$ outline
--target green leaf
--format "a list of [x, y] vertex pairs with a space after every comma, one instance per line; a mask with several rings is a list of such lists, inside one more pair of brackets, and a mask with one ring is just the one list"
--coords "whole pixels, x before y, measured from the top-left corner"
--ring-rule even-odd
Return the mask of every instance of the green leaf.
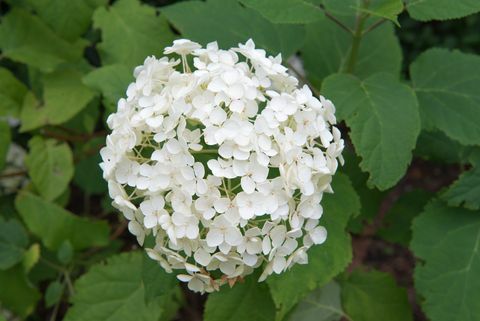
[[414, 277], [416, 290], [425, 299], [422, 303], [423, 310], [429, 319], [437, 321], [464, 320], [478, 320], [480, 316], [480, 291], [480, 278], [478, 278], [480, 271], [480, 213], [471, 211], [466, 209], [449, 207], [438, 199], [429, 203], [422, 214], [413, 221], [413, 236], [411, 244], [411, 248], [414, 253], [424, 264], [420, 263], [416, 265]]
[[74, 249], [79, 250], [94, 246], [104, 246], [108, 244], [109, 229], [107, 223], [103, 221], [93, 220], [76, 216], [72, 213], [29, 192], [21, 192], [17, 197], [15, 201], [16, 208], [29, 230], [41, 240], [45, 246], [51, 250], [57, 250], [65, 240], [69, 240], [74, 248]]
[[65, 265], [71, 262], [72, 259], [74, 254], [74, 250], [72, 245], [70, 241], [69, 240], [65, 240], [60, 246], [57, 252], [57, 258], [59, 262]]
[[51, 307], [57, 303], [58, 302], [59, 302], [62, 296], [64, 288], [64, 285], [58, 281], [52, 281], [48, 286], [45, 293], [45, 305], [47, 308]]
[[24, 253], [22, 264], [26, 273], [30, 272], [30, 271], [38, 262], [40, 258], [40, 245], [37, 243], [31, 245], [29, 249]]
[[15, 117], [19, 115], [25, 94], [27, 93], [27, 89], [25, 85], [20, 81], [7, 69], [0, 67], [0, 83], [2, 84], [0, 87], [0, 116], [8, 116]]
[[86, 32], [90, 25], [93, 12], [96, 7], [100, 5], [106, 5], [108, 0], [95, 1], [75, 0], [63, 1], [65, 0], [27, 0], [28, 5], [59, 35], [65, 39], [71, 41], [75, 40]]
[[316, 6], [304, 0], [277, 0], [273, 2], [269, 0], [240, 0], [244, 5], [257, 11], [264, 17], [273, 23], [278, 24], [282, 23], [299, 24], [310, 23], [323, 18], [323, 13], [318, 5]]
[[26, 96], [21, 114], [22, 125], [20, 129], [21, 132], [29, 131], [48, 124], [53, 125], [61, 124], [71, 119], [81, 111], [88, 106], [89, 102], [95, 97], [95, 91], [85, 86], [81, 81], [82, 73], [73, 69], [63, 69], [47, 75], [43, 79], [43, 99], [37, 99], [30, 93]]
[[438, 130], [427, 131], [423, 129], [417, 141], [417, 145], [413, 155], [419, 156], [425, 159], [445, 163], [464, 163], [474, 147], [466, 146], [461, 145], [458, 141], [451, 139], [442, 132]]
[[133, 80], [133, 75], [132, 70], [126, 66], [121, 64], [114, 65], [110, 65], [101, 67], [92, 71], [83, 78], [83, 83], [91, 88], [101, 92], [103, 96], [104, 102], [109, 111], [112, 112], [116, 110], [117, 103], [119, 99], [125, 96], [126, 89]]
[[413, 320], [411, 307], [408, 301], [406, 290], [397, 286], [392, 276], [388, 274], [378, 271], [364, 272], [356, 270], [346, 280], [342, 282], [342, 302], [345, 312], [349, 315], [352, 320], [359, 321], [406, 321]]
[[[398, 25], [397, 17], [403, 10], [403, 4], [401, 0], [373, 0], [369, 1], [347, 0], [337, 1], [339, 0], [323, 0], [325, 8], [329, 13], [340, 17], [345, 16], [355, 17], [357, 13], [363, 12], [373, 16], [374, 19], [369, 19], [371, 24], [378, 21], [378, 17], [387, 19], [392, 21]], [[353, 27], [354, 22], [350, 23]]]
[[449, 0], [407, 0], [406, 2], [409, 14], [413, 18], [421, 21], [438, 20], [442, 20], [460, 18], [480, 11], [480, 2], [476, 0], [457, 0], [453, 1]]
[[466, 208], [473, 210], [480, 210], [480, 167], [476, 167], [462, 174], [457, 181], [450, 186], [446, 192], [442, 194], [442, 199], [448, 202], [449, 205], [454, 206], [463, 206]]
[[96, 10], [93, 17], [94, 27], [100, 29], [102, 33], [102, 42], [97, 46], [103, 65], [119, 63], [124, 64], [130, 68], [143, 63], [146, 57], [152, 55], [161, 56], [164, 48], [172, 42], [173, 36], [165, 19], [162, 15], [158, 16], [156, 11], [153, 7], [141, 4], [138, 0], [120, 0], [108, 8], [100, 8]]
[[59, 196], [64, 192], [73, 176], [74, 172], [73, 160], [73, 156], [69, 146], [65, 143], [58, 144], [55, 140], [51, 139], [45, 140], [39, 136], [35, 136], [29, 142], [29, 146], [30, 150], [25, 159], [25, 163], [29, 174], [37, 190], [41, 196], [48, 200], [53, 200]]
[[362, 159], [360, 166], [362, 170], [370, 173], [369, 181], [382, 191], [396, 184], [404, 174], [411, 160], [417, 137], [420, 131], [420, 121], [417, 102], [414, 92], [407, 86], [401, 83], [388, 74], [381, 73], [373, 75], [362, 81], [350, 75], [342, 74], [332, 75], [325, 80], [322, 89], [323, 94], [334, 102], [337, 108], [338, 118], [346, 121], [351, 130], [350, 135], [357, 153]]
[[0, 27], [0, 48], [3, 50], [2, 55], [20, 63], [24, 63], [37, 68], [45, 72], [51, 72], [59, 65], [66, 62], [75, 62], [81, 60], [85, 43], [84, 41], [79, 41], [74, 44], [70, 43], [56, 35], [46, 24], [37, 17], [22, 9], [14, 8], [7, 14], [3, 18]]
[[387, 19], [393, 22], [397, 25], [400, 26], [398, 22], [397, 16], [402, 12], [404, 7], [402, 0], [376, 0], [371, 2], [367, 8], [361, 8], [359, 12], [364, 12], [369, 14], [373, 16], [381, 17], [382, 18]]
[[420, 214], [427, 203], [432, 196], [432, 193], [422, 190], [416, 189], [418, 190], [413, 190], [404, 194], [397, 200], [389, 211], [385, 215], [383, 222], [385, 226], [378, 230], [378, 235], [385, 240], [408, 247], [411, 239], [411, 224], [414, 218]]
[[75, 282], [75, 294], [72, 299], [73, 306], [67, 312], [64, 321], [102, 321], [106, 320], [113, 321], [158, 321], [167, 305], [171, 303], [169, 298], [165, 296], [154, 302], [146, 304], [144, 298], [145, 291], [142, 282], [142, 254], [138, 252], [131, 252], [113, 256], [104, 263], [95, 265], [85, 274]]
[[159, 264], [159, 263], [151, 259], [144, 253], [142, 263], [142, 281], [144, 285], [145, 291], [145, 299], [147, 303], [151, 302], [158, 299], [160, 297], [167, 295], [171, 290], [177, 286], [178, 282], [176, 276], [172, 273], [167, 273]]
[[410, 67], [410, 73], [414, 89], [418, 97], [423, 127], [428, 129], [435, 128], [444, 132], [449, 137], [467, 145], [480, 145], [480, 90], [480, 56], [466, 54], [456, 51], [450, 51], [442, 49], [431, 49], [419, 56]]
[[[316, 84], [320, 84], [324, 78], [331, 74], [339, 72], [345, 69], [351, 48], [352, 42], [352, 36], [329, 19], [324, 19], [313, 24], [307, 25], [307, 34], [305, 45], [301, 50], [307, 75]], [[379, 72], [388, 72], [395, 76], [399, 75], [401, 67], [402, 55], [401, 48], [391, 23], [386, 23], [363, 36], [360, 46], [357, 61], [355, 68], [355, 75], [363, 79]], [[348, 17], [348, 20], [354, 21], [354, 17]], [[330, 48], [328, 51], [324, 48]]]
[[204, 321], [243, 321], [247, 320], [270, 321], [275, 319], [275, 307], [266, 284], [257, 282], [258, 275], [251, 275], [245, 279], [245, 282], [241, 284], [236, 284], [231, 288], [222, 288], [220, 292], [214, 292], [209, 295], [205, 306]]
[[162, 8], [162, 13], [166, 15], [169, 21], [180, 31], [183, 36], [204, 44], [214, 41], [218, 42], [220, 47], [225, 49], [246, 42], [250, 37], [254, 40], [257, 47], [262, 48], [273, 54], [281, 53], [284, 58], [289, 57], [303, 45], [305, 36], [304, 27], [299, 25], [283, 24], [273, 24], [252, 9], [242, 7], [236, 0], [210, 0], [205, 2], [193, 1], [182, 2]]
[[345, 269], [352, 259], [351, 240], [349, 234], [344, 231], [350, 217], [359, 213], [360, 209], [359, 200], [348, 178], [341, 174], [335, 174], [332, 185], [335, 194], [325, 194], [322, 201], [324, 213], [320, 223], [327, 229], [328, 237], [324, 244], [312, 247], [308, 252], [309, 263], [305, 265], [295, 265], [288, 271], [279, 275], [273, 275], [267, 278], [267, 282], [277, 309], [277, 319], [281, 319], [305, 296], [314, 289], [327, 283], [334, 277]]
[[342, 310], [340, 293], [341, 295], [341, 289], [337, 282], [332, 281], [324, 286], [315, 290], [299, 303], [288, 318], [289, 321], [339, 321], [345, 314]]
[[[93, 151], [96, 151], [105, 144], [105, 137], [98, 137], [100, 138], [93, 139], [89, 141], [75, 152], [82, 157], [76, 164], [75, 168], [74, 183], [81, 188], [88, 194], [101, 194], [107, 192], [108, 188], [106, 182], [103, 178], [103, 173], [99, 165], [101, 158], [98, 152], [91, 156], [84, 157]], [[84, 173], [89, 173], [89, 175], [84, 175]]]
[[[19, 264], [14, 267], [4, 271], [0, 270], [0, 282], [1, 286], [0, 295], [0, 304], [7, 309], [11, 311], [21, 318], [24, 318], [33, 312], [37, 303], [40, 298], [40, 293], [37, 288], [33, 287], [27, 279], [23, 270]], [[9, 289], [6, 291], [3, 289]]]
[[28, 244], [28, 238], [24, 228], [18, 221], [13, 219], [11, 220], [5, 221], [0, 217], [0, 270], [5, 270], [10, 268], [22, 261], [26, 248]]
[[11, 137], [11, 133], [9, 124], [5, 121], [1, 119], [0, 120], [0, 171], [4, 168], [8, 151], [10, 145]]

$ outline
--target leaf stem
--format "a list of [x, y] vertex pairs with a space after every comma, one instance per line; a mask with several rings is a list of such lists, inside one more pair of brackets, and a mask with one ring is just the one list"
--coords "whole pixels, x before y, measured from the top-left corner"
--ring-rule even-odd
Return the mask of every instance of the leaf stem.
[[354, 33], [352, 29], [347, 26], [342, 22], [335, 17], [326, 10], [325, 6], [321, 4], [320, 7], [323, 12], [324, 12], [325, 16], [331, 20], [339, 26], [344, 30], [353, 35]]
[[367, 34], [375, 29], [387, 21], [387, 19], [382, 19], [373, 24], [362, 33], [362, 36]]
[[353, 73], [355, 68], [356, 63], [363, 34], [363, 28], [368, 15], [364, 14], [359, 14], [357, 17], [355, 27], [355, 31], [353, 35], [352, 45], [345, 69], [345, 72], [349, 73]]

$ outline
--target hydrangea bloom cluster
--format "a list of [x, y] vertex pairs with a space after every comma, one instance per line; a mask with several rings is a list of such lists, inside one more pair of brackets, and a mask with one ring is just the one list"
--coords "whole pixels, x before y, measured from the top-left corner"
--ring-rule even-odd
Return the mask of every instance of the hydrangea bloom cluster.
[[214, 41], [204, 48], [194, 42], [182, 38], [163, 52], [174, 57], [149, 57], [134, 71], [135, 81], [128, 87], [126, 99], [120, 99], [117, 112], [109, 116], [107, 123], [112, 131], [101, 154], [103, 160], [101, 164], [113, 203], [129, 221], [129, 230], [142, 246], [145, 235], [153, 235], [156, 246], [147, 250], [148, 255], [168, 271], [175, 269], [185, 270], [177, 277], [195, 291], [210, 293], [226, 283], [231, 284], [258, 268], [263, 270], [259, 282], [272, 273], [280, 274], [295, 264], [307, 264], [307, 248], [325, 241], [328, 232], [319, 224], [322, 213], [321, 200], [324, 192], [332, 192], [330, 183], [340, 161], [344, 143], [336, 124], [334, 104], [322, 96], [315, 98], [307, 86], [299, 88], [297, 79], [289, 74], [281, 62], [281, 56], [269, 57], [250, 40], [236, 48], [222, 51]]

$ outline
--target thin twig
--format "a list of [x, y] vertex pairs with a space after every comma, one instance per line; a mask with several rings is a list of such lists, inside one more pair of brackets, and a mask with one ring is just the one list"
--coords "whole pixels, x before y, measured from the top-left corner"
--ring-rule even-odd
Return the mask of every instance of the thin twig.
[[368, 28], [364, 31], [363, 30], [362, 36], [367, 34], [368, 33], [372, 31], [381, 25], [388, 20], [386, 19], [382, 19], [373, 24]]
[[0, 179], [5, 178], [13, 177], [18, 176], [23, 176], [27, 174], [27, 171], [16, 171], [18, 172], [14, 172], [2, 174], [0, 175]]
[[320, 7], [324, 13], [326, 17], [333, 21], [334, 22], [344, 30], [353, 35], [354, 33], [354, 31], [328, 12], [324, 6], [325, 5], [320, 5]]

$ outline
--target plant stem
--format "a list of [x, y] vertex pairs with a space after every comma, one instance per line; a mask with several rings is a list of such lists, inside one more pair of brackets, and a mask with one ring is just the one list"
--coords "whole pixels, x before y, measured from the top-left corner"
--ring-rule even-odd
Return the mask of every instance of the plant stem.
[[344, 30], [348, 32], [349, 34], [353, 34], [354, 32], [349, 27], [344, 24], [339, 20], [328, 12], [324, 6], [325, 5], [320, 5], [320, 7], [323, 11], [326, 17], [333, 21], [335, 23]]
[[362, 39], [363, 32], [363, 28], [368, 15], [360, 14], [357, 18], [356, 22], [355, 29], [353, 36], [352, 45], [345, 69], [345, 72], [349, 73], [353, 73], [355, 68], [359, 51], [360, 44]]

